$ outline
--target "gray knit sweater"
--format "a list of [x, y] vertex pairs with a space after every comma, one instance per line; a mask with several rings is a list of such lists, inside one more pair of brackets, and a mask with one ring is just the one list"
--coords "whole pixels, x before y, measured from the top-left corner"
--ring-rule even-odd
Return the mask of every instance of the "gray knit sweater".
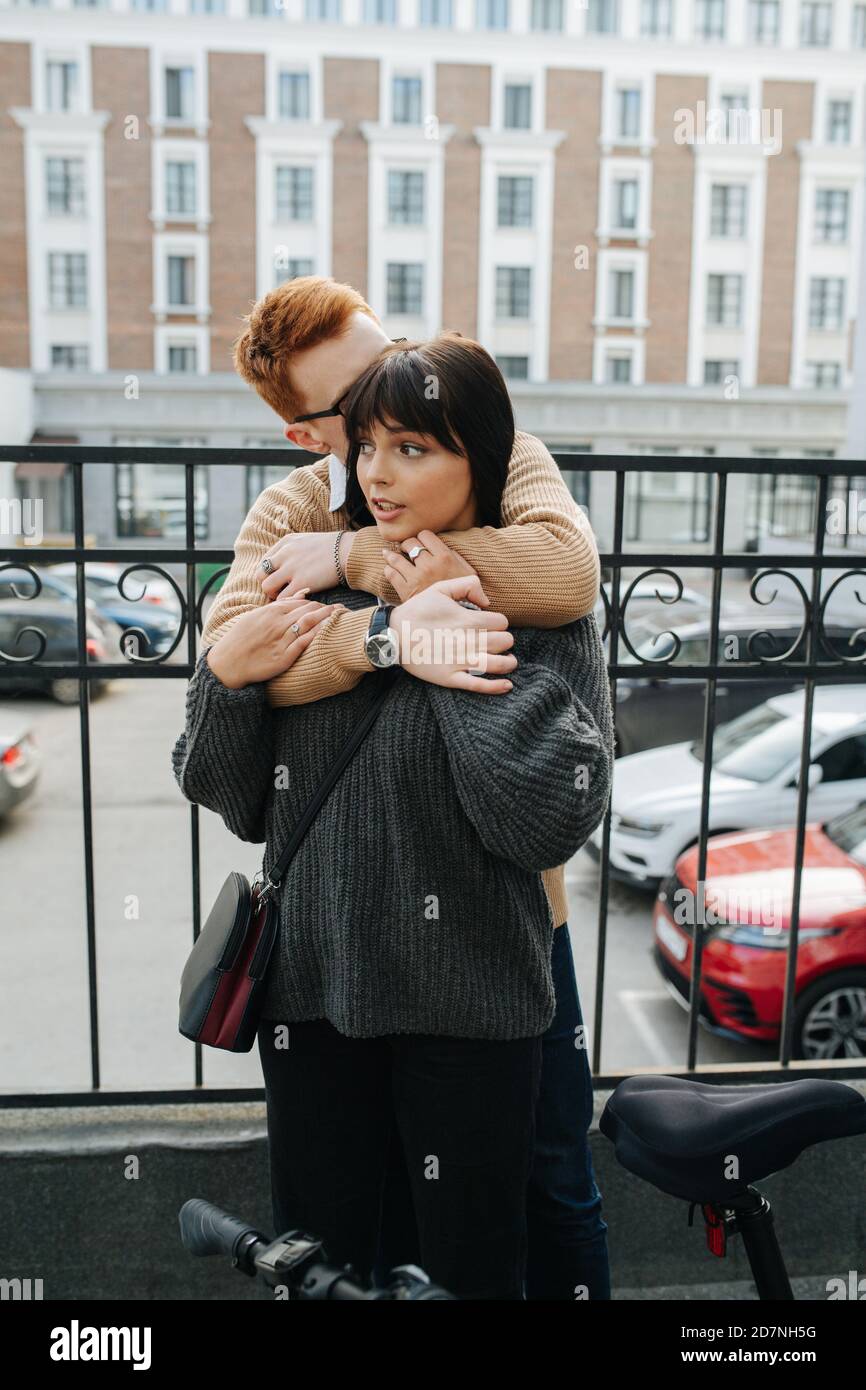
[[[550, 961], [554, 925], [539, 871], [562, 864], [584, 844], [604, 813], [612, 778], [613, 728], [603, 652], [594, 616], [555, 630], [515, 628], [513, 690], [497, 697], [434, 686], [403, 672], [385, 699], [376, 721], [311, 826], [279, 889], [280, 930], [270, 966], [262, 1017], [290, 1022], [326, 1018], [345, 1036], [366, 1037], [402, 1032], [504, 1040], [539, 1035], [550, 1025], [555, 1007]], [[202, 652], [188, 687], [185, 729], [172, 751], [173, 772], [186, 798], [216, 811], [242, 840], [266, 843], [264, 867], [273, 866], [303, 809], [377, 691], [373, 672], [351, 690], [308, 705], [272, 708], [261, 682], [229, 691], [212, 672]], [[340, 587], [315, 597], [355, 609], [376, 602], [369, 594]]]

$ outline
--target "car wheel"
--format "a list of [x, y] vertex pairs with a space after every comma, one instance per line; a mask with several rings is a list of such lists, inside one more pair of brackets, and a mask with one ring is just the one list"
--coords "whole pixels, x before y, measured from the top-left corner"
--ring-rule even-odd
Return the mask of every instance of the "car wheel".
[[793, 1049], [795, 1058], [805, 1060], [844, 1058], [866, 1058], [866, 969], [851, 969], [821, 979], [808, 988], [797, 1002], [794, 1019]]
[[76, 705], [79, 701], [79, 681], [74, 678], [59, 678], [51, 682], [50, 688], [52, 697], [59, 703], [66, 705]]

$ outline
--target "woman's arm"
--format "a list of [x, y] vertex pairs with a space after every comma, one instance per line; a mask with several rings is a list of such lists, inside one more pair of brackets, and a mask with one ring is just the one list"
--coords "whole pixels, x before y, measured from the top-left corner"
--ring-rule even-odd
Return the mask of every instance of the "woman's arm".
[[[556, 628], [591, 613], [598, 598], [600, 569], [597, 547], [589, 521], [568, 490], [561, 473], [546, 446], [534, 436], [517, 431], [502, 501], [502, 528], [482, 527], [441, 533], [441, 539], [462, 556], [477, 573], [493, 610], [504, 612], [514, 627]], [[382, 541], [377, 528], [364, 528], [356, 534], [346, 567], [348, 584], [394, 599], [395, 592], [383, 577]]]
[[493, 700], [472, 692], [428, 687], [428, 697], [448, 748], [450, 765], [463, 808], [488, 850], [534, 872], [560, 866], [584, 844], [603, 816], [610, 791], [613, 763], [613, 724], [604, 656], [595, 619], [590, 616], [557, 631], [532, 630], [514, 633], [518, 666], [511, 675], [513, 690]]
[[208, 666], [206, 651], [201, 654], [187, 689], [185, 728], [172, 750], [172, 768], [184, 797], [218, 813], [231, 832], [243, 840], [256, 843], [266, 840], [264, 824], [267, 801], [275, 783], [271, 715], [262, 682], [235, 689], [226, 688]]

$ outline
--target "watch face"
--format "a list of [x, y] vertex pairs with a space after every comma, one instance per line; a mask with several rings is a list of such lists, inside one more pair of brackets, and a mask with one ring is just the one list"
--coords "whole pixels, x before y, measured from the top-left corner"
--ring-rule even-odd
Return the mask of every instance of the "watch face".
[[366, 650], [369, 660], [376, 666], [384, 667], [393, 665], [397, 661], [399, 653], [399, 642], [396, 632], [389, 627], [367, 639]]

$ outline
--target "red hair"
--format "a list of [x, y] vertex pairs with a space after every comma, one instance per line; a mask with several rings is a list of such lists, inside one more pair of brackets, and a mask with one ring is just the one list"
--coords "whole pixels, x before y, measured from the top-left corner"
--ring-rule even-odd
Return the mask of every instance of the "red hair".
[[239, 375], [252, 386], [274, 411], [289, 423], [302, 411], [302, 405], [291, 384], [289, 367], [292, 355], [345, 332], [351, 317], [360, 310], [378, 322], [377, 316], [358, 291], [351, 286], [328, 277], [304, 276], [289, 280], [264, 295], [244, 318], [245, 328], [233, 346], [233, 360]]

